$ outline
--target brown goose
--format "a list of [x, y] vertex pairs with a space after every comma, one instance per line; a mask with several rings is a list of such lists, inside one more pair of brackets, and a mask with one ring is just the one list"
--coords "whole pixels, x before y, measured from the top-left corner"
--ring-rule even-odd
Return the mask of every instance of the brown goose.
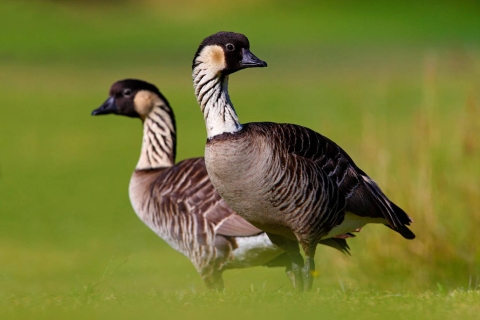
[[[196, 97], [204, 116], [208, 138], [205, 150], [205, 162], [210, 179], [217, 191], [235, 211], [255, 226], [267, 232], [272, 242], [285, 249], [290, 259], [297, 286], [300, 290], [311, 288], [315, 268], [314, 261], [316, 246], [320, 241], [356, 230], [368, 223], [383, 223], [409, 240], [416, 237], [407, 227], [412, 221], [408, 215], [385, 196], [376, 183], [359, 168], [342, 148], [327, 138], [305, 127], [290, 124], [258, 123], [241, 124], [228, 94], [228, 83], [229, 75], [241, 69], [253, 67], [267, 67], [266, 63], [250, 53], [248, 40], [244, 35], [231, 32], [220, 32], [203, 39], [193, 59], [192, 74]], [[296, 246], [299, 241], [305, 253], [305, 263]]]
[[[174, 115], [167, 100], [154, 85], [140, 80], [126, 79], [113, 84], [110, 90], [110, 96], [101, 107], [93, 111], [91, 115], [117, 114], [141, 119], [143, 123], [144, 133], [140, 158], [130, 181], [129, 193], [132, 206], [141, 220], [172, 247], [189, 258], [208, 287], [214, 289], [223, 289], [222, 272], [227, 269], [265, 265], [271, 267], [284, 265], [290, 274], [290, 265], [283, 250], [272, 244], [266, 234], [246, 221], [229, 208], [213, 187], [208, 178], [203, 158], [188, 159], [175, 164], [176, 146], [176, 129]], [[321, 242], [348, 254], [348, 246], [343, 238], [350, 235], [344, 235], [335, 239]]]

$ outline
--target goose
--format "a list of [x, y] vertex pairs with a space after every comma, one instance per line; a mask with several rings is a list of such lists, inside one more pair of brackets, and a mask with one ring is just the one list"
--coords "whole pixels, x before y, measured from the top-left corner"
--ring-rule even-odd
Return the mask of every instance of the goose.
[[[232, 32], [219, 32], [204, 39], [196, 51], [192, 64], [192, 72], [194, 91], [205, 121], [207, 136], [205, 151], [205, 164], [212, 184], [229, 206], [254, 226], [265, 231], [273, 243], [285, 250], [299, 291], [307, 291], [311, 289], [315, 272], [315, 254], [317, 245], [320, 241], [358, 230], [369, 223], [381, 223], [399, 233], [406, 239], [412, 239], [416, 236], [408, 228], [412, 220], [402, 209], [389, 200], [374, 181], [356, 165], [350, 156], [339, 146], [331, 140], [312, 130], [299, 125], [264, 122], [241, 124], [228, 94], [228, 82], [230, 74], [246, 68], [266, 67], [267, 63], [256, 57], [250, 50], [249, 41], [245, 35]], [[299, 242], [304, 252], [305, 260], [300, 254], [296, 247]]]
[[[175, 164], [176, 148], [176, 128], [174, 115], [169, 103], [156, 86], [142, 80], [126, 79], [115, 82], [110, 89], [109, 98], [98, 108], [93, 111], [92, 115], [116, 114], [139, 119], [143, 122], [143, 139], [140, 157], [130, 181], [129, 194], [132, 207], [140, 219], [145, 224], [173, 248], [189, 258], [207, 287], [214, 290], [224, 290], [222, 272], [228, 269], [258, 266], [277, 267], [286, 267], [287, 274], [291, 278], [290, 264], [283, 249], [273, 244], [265, 233], [252, 225], [235, 213], [218, 194], [209, 180], [203, 158], [195, 158], [187, 159]], [[334, 239], [328, 239], [321, 243], [349, 254], [349, 248], [345, 239], [354, 235], [345, 234]]]

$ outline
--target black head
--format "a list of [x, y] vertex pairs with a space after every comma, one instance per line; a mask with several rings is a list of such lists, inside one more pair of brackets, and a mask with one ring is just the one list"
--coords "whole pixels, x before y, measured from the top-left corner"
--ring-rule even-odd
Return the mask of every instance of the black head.
[[219, 32], [204, 39], [201, 43], [195, 55], [193, 62], [193, 68], [202, 63], [206, 64], [215, 72], [220, 72], [223, 74], [229, 74], [245, 68], [256, 67], [266, 67], [267, 63], [258, 58], [250, 52], [250, 46], [248, 38], [242, 34], [231, 32]]
[[108, 99], [98, 108], [92, 111], [92, 115], [116, 114], [144, 119], [152, 109], [155, 101], [159, 99], [163, 100], [163, 104], [169, 108], [168, 102], [155, 85], [144, 81], [135, 79], [124, 79], [116, 82], [111, 86]]

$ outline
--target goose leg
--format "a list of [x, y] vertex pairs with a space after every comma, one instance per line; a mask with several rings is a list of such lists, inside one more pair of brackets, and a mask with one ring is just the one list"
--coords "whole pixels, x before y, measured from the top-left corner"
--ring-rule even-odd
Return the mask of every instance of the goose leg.
[[278, 235], [267, 233], [268, 236], [273, 243], [284, 250], [287, 256], [288, 260], [286, 270], [287, 275], [291, 281], [293, 286], [297, 291], [301, 292], [305, 291], [304, 290], [302, 271], [302, 266], [304, 265], [304, 261], [299, 249], [298, 242], [283, 237]]
[[310, 291], [312, 287], [313, 281], [314, 275], [315, 277], [315, 263], [314, 259], [316, 246], [311, 247], [307, 245], [305, 246], [301, 245], [304, 249], [306, 258], [305, 259], [305, 263], [303, 268], [302, 269], [303, 280], [304, 288], [305, 291]]
[[299, 292], [303, 292], [304, 290], [304, 279], [302, 276], [302, 272], [303, 258], [300, 253], [301, 252], [295, 252], [297, 253], [291, 252], [293, 253], [289, 253], [291, 264], [290, 268], [287, 268], [286, 272], [292, 282], [293, 285], [295, 289]]

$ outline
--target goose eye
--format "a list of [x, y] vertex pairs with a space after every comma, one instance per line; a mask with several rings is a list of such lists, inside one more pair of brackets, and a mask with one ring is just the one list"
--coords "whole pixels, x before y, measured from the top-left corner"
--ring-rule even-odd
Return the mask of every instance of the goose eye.
[[124, 89], [123, 94], [125, 97], [129, 97], [131, 94], [131, 90], [129, 89]]
[[231, 51], [235, 50], [235, 46], [233, 44], [229, 43], [226, 45], [226, 49], [229, 51]]

